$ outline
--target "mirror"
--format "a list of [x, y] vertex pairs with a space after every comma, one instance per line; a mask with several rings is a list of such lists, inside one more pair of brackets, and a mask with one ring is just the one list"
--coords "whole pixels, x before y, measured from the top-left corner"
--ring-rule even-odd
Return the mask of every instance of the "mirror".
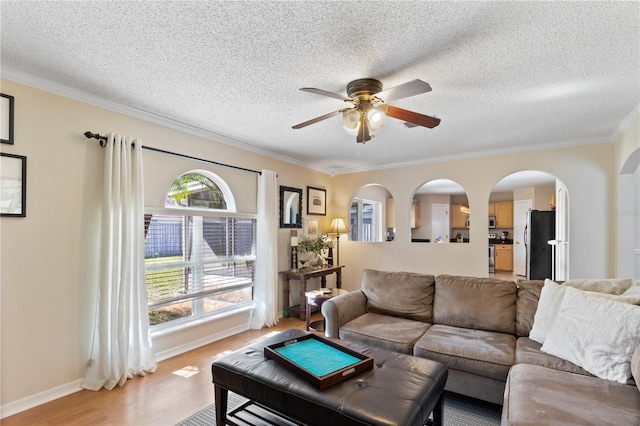
[[411, 242], [427, 243], [431, 242], [440, 243], [469, 243], [469, 220], [470, 212], [468, 200], [465, 190], [457, 182], [447, 179], [434, 179], [420, 186], [413, 194], [410, 207]]
[[302, 228], [302, 189], [283, 186], [280, 186], [280, 207], [279, 211], [280, 221], [280, 228]]

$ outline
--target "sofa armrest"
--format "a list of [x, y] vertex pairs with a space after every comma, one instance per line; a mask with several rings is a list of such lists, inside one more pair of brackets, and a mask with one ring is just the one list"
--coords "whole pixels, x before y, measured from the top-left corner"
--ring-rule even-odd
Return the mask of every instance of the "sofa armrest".
[[321, 311], [325, 319], [325, 336], [333, 338], [339, 338], [339, 330], [343, 325], [367, 312], [367, 301], [366, 297], [362, 291], [358, 290], [332, 298], [324, 302], [321, 307]]

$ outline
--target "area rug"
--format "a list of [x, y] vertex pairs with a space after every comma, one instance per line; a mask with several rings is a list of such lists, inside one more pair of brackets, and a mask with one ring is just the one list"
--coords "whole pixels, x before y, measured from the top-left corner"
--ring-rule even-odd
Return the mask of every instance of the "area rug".
[[[500, 424], [502, 406], [478, 400], [457, 394], [445, 392], [444, 409], [444, 426], [496, 426]], [[230, 392], [228, 403], [228, 419], [235, 424], [245, 426], [260, 426], [267, 425], [296, 426], [297, 424], [285, 419], [273, 415], [245, 398]], [[176, 425], [179, 426], [208, 426], [215, 425], [215, 408], [212, 404]]]

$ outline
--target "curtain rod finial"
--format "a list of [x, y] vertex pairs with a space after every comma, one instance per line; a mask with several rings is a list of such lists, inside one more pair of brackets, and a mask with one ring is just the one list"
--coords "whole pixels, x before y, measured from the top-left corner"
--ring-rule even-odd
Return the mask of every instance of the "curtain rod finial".
[[89, 131], [88, 131], [83, 134], [87, 138], [93, 138], [98, 139], [101, 147], [105, 147], [107, 142], [107, 138], [106, 136], [102, 136], [96, 133], [93, 133]]

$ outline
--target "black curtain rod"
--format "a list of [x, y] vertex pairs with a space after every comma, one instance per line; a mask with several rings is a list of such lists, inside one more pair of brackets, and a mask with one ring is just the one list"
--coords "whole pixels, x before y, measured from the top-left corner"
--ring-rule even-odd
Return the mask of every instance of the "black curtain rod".
[[[261, 175], [261, 171], [254, 170], [236, 166], [213, 161], [200, 158], [178, 153], [168, 151], [148, 146], [142, 145], [142, 148], [148, 150], [179, 157], [198, 161], [235, 169], [255, 173]], [[106, 147], [107, 141], [107, 136], [104, 136], [88, 131], [84, 133], [85, 137], [90, 139], [93, 138], [98, 140], [101, 147]]]

